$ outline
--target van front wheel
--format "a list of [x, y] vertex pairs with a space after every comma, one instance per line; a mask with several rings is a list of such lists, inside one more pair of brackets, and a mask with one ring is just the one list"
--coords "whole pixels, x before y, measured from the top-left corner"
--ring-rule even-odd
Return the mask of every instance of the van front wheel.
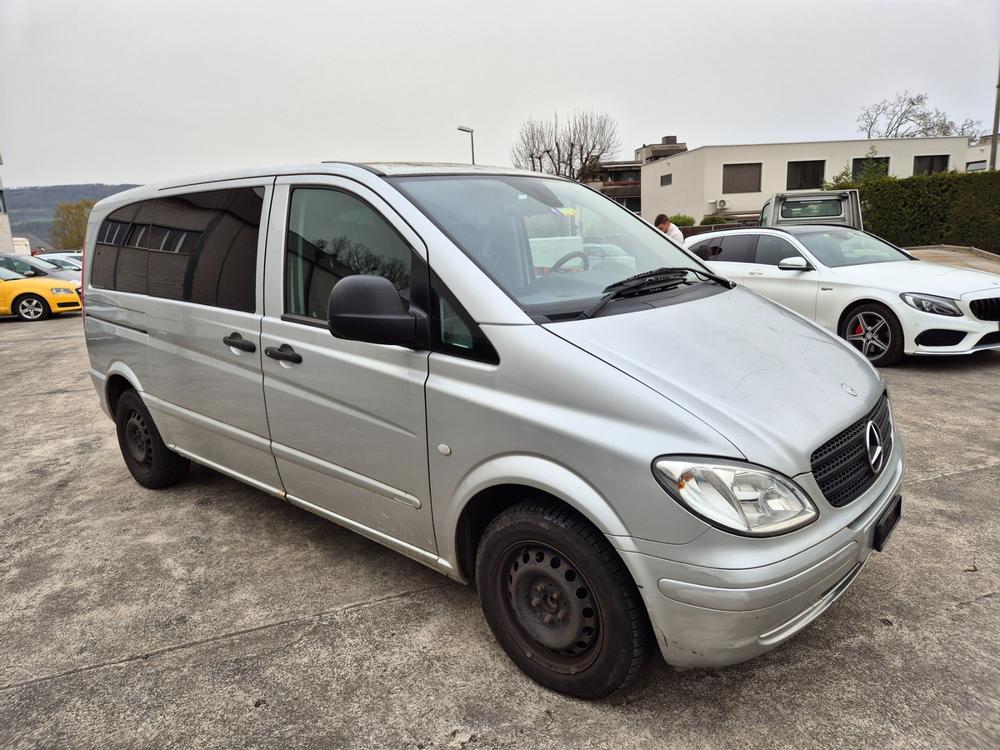
[[601, 698], [632, 681], [647, 658], [653, 642], [641, 596], [620, 557], [596, 528], [571, 510], [543, 502], [523, 502], [510, 507], [493, 520], [482, 536], [477, 554], [476, 577], [482, 608], [491, 630], [510, 658], [535, 681], [552, 690], [584, 699]]
[[117, 433], [121, 453], [132, 476], [139, 484], [152, 489], [164, 488], [174, 484], [185, 476], [189, 467], [189, 461], [167, 448], [141, 399], [136, 391], [128, 390], [120, 396], [115, 409]]

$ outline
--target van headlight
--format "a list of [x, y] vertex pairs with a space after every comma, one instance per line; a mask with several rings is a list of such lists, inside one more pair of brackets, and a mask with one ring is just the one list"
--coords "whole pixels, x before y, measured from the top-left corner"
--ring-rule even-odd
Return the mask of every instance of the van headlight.
[[900, 296], [903, 301], [912, 307], [921, 311], [936, 314], [950, 316], [962, 316], [962, 312], [955, 303], [955, 301], [948, 298], [931, 295], [912, 293], [903, 293]]
[[763, 468], [733, 461], [677, 456], [667, 456], [655, 460], [652, 465], [656, 478], [672, 497], [696, 515], [714, 525], [739, 534], [755, 536], [768, 536], [785, 533], [809, 524], [818, 517], [818, 511], [803, 491], [787, 478]]

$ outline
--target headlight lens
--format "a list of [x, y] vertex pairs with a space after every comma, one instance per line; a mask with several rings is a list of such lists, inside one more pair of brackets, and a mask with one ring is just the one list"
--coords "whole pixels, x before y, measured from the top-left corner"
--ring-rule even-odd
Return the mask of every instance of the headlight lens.
[[66, 295], [75, 294], [74, 290], [67, 288], [53, 288], [49, 291], [55, 295]]
[[737, 462], [669, 456], [658, 459], [653, 464], [654, 472], [661, 484], [671, 496], [695, 514], [715, 525], [745, 535], [766, 536], [784, 533], [807, 525], [818, 517], [817, 509], [805, 494], [789, 479], [763, 468]]
[[936, 314], [950, 316], [962, 316], [962, 313], [953, 300], [947, 298], [930, 295], [913, 293], [904, 293], [900, 295], [902, 300], [912, 307], [921, 311]]

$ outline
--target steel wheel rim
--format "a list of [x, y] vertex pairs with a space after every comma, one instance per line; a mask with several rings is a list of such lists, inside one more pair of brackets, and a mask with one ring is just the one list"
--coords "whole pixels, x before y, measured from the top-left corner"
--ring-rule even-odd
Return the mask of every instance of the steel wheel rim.
[[502, 576], [501, 598], [520, 649], [532, 659], [550, 670], [565, 674], [576, 674], [590, 667], [598, 657], [604, 630], [600, 607], [589, 583], [573, 562], [551, 545], [535, 541], [525, 541], [509, 547], [502, 556], [499, 570]]
[[885, 317], [875, 312], [867, 311], [856, 314], [849, 320], [846, 330], [846, 339], [870, 361], [879, 361], [889, 350], [892, 343], [892, 335], [891, 328]]
[[21, 316], [29, 320], [35, 320], [41, 317], [44, 311], [41, 300], [34, 298], [28, 298], [21, 301], [18, 306]]
[[150, 469], [152, 465], [152, 440], [148, 426], [143, 416], [137, 410], [130, 410], [127, 415], [124, 430], [126, 447], [134, 461], [145, 468]]

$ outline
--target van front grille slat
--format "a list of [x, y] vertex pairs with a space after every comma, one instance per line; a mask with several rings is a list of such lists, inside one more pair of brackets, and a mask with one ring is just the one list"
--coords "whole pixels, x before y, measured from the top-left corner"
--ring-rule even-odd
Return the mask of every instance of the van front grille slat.
[[[871, 412], [816, 449], [811, 456], [811, 464], [814, 478], [829, 503], [835, 507], [841, 507], [856, 499], [871, 487], [885, 466], [892, 449], [892, 426], [887, 394], [883, 394]], [[872, 470], [868, 460], [865, 431], [870, 420], [877, 426], [883, 442], [884, 459], [878, 473]]]

